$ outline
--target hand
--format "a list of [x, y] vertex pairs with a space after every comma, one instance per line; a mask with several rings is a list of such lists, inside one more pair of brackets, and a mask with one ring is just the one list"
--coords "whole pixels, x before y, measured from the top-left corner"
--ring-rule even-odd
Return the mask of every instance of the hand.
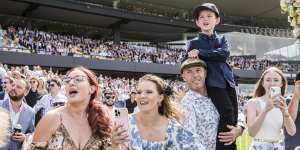
[[283, 115], [289, 115], [288, 110], [287, 104], [286, 103], [284, 97], [281, 96], [279, 100], [275, 102], [276, 107], [278, 107], [281, 111]]
[[227, 125], [227, 129], [228, 128], [231, 130], [227, 132], [220, 132], [218, 136], [219, 140], [219, 141], [224, 143], [224, 145], [231, 145], [236, 139], [236, 138], [242, 134], [242, 128], [240, 126], [234, 127], [236, 126]]
[[274, 108], [275, 107], [274, 102], [275, 100], [270, 97], [266, 100], [266, 106], [264, 110], [266, 112], [267, 112]]
[[194, 49], [188, 52], [188, 57], [191, 58], [198, 58], [198, 53], [200, 52], [196, 49]]
[[25, 140], [26, 136], [24, 133], [18, 132], [17, 133], [13, 133], [11, 137], [12, 137], [12, 140], [19, 142], [23, 142]]
[[130, 138], [128, 130], [124, 128], [125, 127], [121, 124], [119, 124], [115, 122], [114, 125], [112, 135], [112, 144], [119, 145], [120, 145], [124, 144], [130, 140]]

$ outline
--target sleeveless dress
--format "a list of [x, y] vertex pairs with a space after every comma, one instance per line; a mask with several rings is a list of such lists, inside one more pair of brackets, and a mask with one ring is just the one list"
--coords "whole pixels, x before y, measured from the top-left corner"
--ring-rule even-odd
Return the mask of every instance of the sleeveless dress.
[[[279, 108], [274, 107], [274, 108], [269, 111], [266, 115], [261, 127], [257, 133], [255, 137], [253, 137], [251, 146], [250, 150], [284, 150], [283, 133], [282, 126], [283, 128], [283, 117], [282, 113]], [[263, 100], [258, 100], [258, 102], [260, 109], [264, 109], [266, 106], [266, 102], [262, 101]]]
[[[60, 114], [60, 124], [53, 134], [51, 135], [50, 139], [46, 142], [36, 142], [31, 144], [31, 150], [80, 150], [76, 146], [70, 135], [62, 122], [62, 118]], [[82, 149], [83, 150], [105, 150], [109, 148], [110, 148], [110, 140], [108, 139], [102, 139], [92, 136], [91, 137]]]

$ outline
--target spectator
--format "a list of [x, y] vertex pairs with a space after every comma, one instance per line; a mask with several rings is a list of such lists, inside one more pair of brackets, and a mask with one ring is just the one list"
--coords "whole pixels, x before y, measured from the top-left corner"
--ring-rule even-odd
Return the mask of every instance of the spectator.
[[67, 98], [67, 104], [64, 106], [47, 113], [37, 126], [35, 134], [34, 133], [32, 148], [35, 149], [50, 149], [54, 148], [63, 149], [77, 149], [94, 150], [99, 149], [103, 150], [109, 148], [112, 129], [112, 122], [101, 103], [95, 100], [98, 96], [100, 90], [95, 75], [88, 69], [81, 67], [76, 67], [67, 73], [66, 78], [64, 79]]
[[39, 77], [41, 78], [38, 78], [38, 85], [37, 89], [38, 93], [42, 95], [42, 96], [48, 94], [48, 93], [46, 89], [45, 79], [43, 77]]
[[[5, 69], [4, 68], [2, 63], [0, 61], [0, 83], [2, 83], [4, 79], [4, 78], [7, 74]], [[4, 90], [2, 88], [4, 87], [0, 86], [0, 91]]]
[[[290, 136], [295, 135], [296, 129], [294, 122], [289, 113], [285, 102], [283, 97], [286, 91], [287, 85], [287, 80], [284, 76], [282, 71], [274, 67], [272, 67], [264, 71], [255, 88], [253, 94], [253, 98], [248, 102], [247, 111], [247, 121], [249, 136], [253, 137], [253, 141], [251, 145], [251, 149], [259, 149], [257, 148], [266, 149], [278, 149], [282, 150], [286, 148], [284, 148], [283, 139], [279, 139], [283, 137], [281, 130], [285, 129]], [[280, 87], [280, 97], [275, 97], [271, 97], [270, 87]]]
[[[130, 117], [130, 126], [129, 133], [131, 134], [131, 138], [128, 145], [129, 149], [151, 149], [162, 150], [166, 149], [199, 150], [205, 149], [201, 144], [196, 141], [194, 135], [190, 132], [186, 130], [181, 126], [179, 124], [181, 116], [179, 109], [174, 102], [171, 97], [175, 95], [174, 91], [165, 82], [165, 81], [158, 77], [153, 75], [144, 75], [140, 80], [137, 87], [137, 93], [136, 100], [140, 111]], [[124, 140], [129, 137], [128, 133], [123, 129], [122, 125], [116, 126], [114, 131], [119, 131], [113, 135], [113, 143], [121, 143], [120, 140]]]
[[183, 126], [191, 131], [197, 135], [197, 141], [204, 145], [206, 149], [216, 149], [216, 144], [219, 118], [219, 114], [216, 108], [212, 102], [210, 98], [207, 97], [207, 93], [205, 84], [206, 72], [207, 67], [205, 62], [201, 60], [189, 58], [182, 63], [181, 68], [181, 73], [183, 80], [188, 84], [189, 90], [183, 98], [181, 103], [183, 112], [184, 112], [184, 117]]
[[26, 95], [25, 100], [26, 98], [26, 103], [33, 108], [37, 102], [39, 100], [43, 97], [42, 96], [38, 91], [38, 87], [39, 85], [38, 78], [36, 77], [31, 77], [29, 80], [30, 86], [30, 90], [28, 94]]
[[104, 104], [108, 107], [108, 111], [111, 117], [113, 118], [114, 116], [114, 111], [116, 99], [116, 96], [114, 92], [110, 89], [105, 89], [104, 94]]
[[[7, 142], [5, 146], [2, 148], [0, 148], [0, 150], [8, 150], [6, 149], [15, 150], [20, 150], [25, 139], [27, 135], [27, 137], [34, 132], [34, 128], [35, 114], [33, 109], [25, 103], [24, 102], [25, 95], [28, 93], [30, 87], [28, 83], [23, 79], [16, 79], [13, 86], [12, 90], [9, 93], [9, 98], [2, 101], [0, 101], [0, 107], [2, 107], [7, 110], [10, 114], [10, 118], [11, 122], [10, 127], [10, 132], [11, 134], [9, 138], [7, 138]], [[20, 132], [14, 129], [18, 126], [22, 127], [20, 128], [21, 132]]]
[[62, 84], [61, 80], [57, 78], [53, 78], [49, 80], [50, 82], [48, 86], [49, 92], [49, 94], [45, 95], [39, 100], [33, 108], [37, 114], [36, 117], [35, 125], [37, 125], [37, 124], [42, 117], [49, 111], [60, 106], [63, 106], [65, 103], [67, 98], [60, 92]]
[[[197, 134], [197, 140], [208, 149], [216, 149], [217, 131], [219, 118], [219, 114], [216, 109], [211, 100], [207, 96], [206, 85], [205, 87], [206, 70], [207, 66], [202, 60], [196, 59], [187, 59], [182, 63], [181, 68], [181, 73], [183, 80], [187, 83], [189, 90], [185, 95], [181, 101], [182, 109], [185, 114], [183, 122], [183, 126], [190, 130], [192, 132]], [[239, 123], [237, 127], [233, 126], [226, 126], [231, 130], [227, 132], [221, 132], [218, 137], [220, 141], [225, 143], [225, 145], [229, 145], [233, 143], [238, 136], [241, 135], [243, 127], [244, 127], [243, 123]]]
[[131, 91], [130, 96], [126, 101], [125, 99], [125, 102], [127, 104], [125, 104], [129, 114], [133, 113], [134, 112], [137, 105], [136, 101], [135, 100], [136, 92], [135, 90]]
[[2, 88], [3, 86], [4, 91], [0, 92], [0, 100], [3, 100], [9, 98], [9, 94], [8, 94], [13, 87], [14, 79], [11, 77], [8, 76], [4, 77], [4, 79], [2, 83]]
[[21, 73], [19, 72], [21, 71], [11, 69], [11, 76], [15, 79], [21, 79], [22, 77]]

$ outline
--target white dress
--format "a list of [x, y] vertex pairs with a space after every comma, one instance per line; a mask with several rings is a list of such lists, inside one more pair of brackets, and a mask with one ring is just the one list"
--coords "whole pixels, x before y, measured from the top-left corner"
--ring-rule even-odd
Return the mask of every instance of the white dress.
[[[251, 146], [250, 150], [284, 150], [283, 133], [282, 129], [283, 123], [283, 117], [282, 113], [279, 108], [272, 108], [266, 115], [261, 127], [257, 133], [255, 137], [253, 137]], [[266, 107], [266, 103], [262, 100], [260, 99], [259, 98], [258, 103], [261, 109], [263, 109]]]

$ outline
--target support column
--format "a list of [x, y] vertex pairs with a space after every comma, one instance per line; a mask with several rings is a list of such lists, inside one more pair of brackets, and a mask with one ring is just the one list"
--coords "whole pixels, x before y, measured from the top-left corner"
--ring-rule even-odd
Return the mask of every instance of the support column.
[[119, 45], [120, 43], [120, 38], [121, 40], [120, 33], [120, 26], [115, 26], [113, 29], [113, 40], [114, 44], [115, 44]]

